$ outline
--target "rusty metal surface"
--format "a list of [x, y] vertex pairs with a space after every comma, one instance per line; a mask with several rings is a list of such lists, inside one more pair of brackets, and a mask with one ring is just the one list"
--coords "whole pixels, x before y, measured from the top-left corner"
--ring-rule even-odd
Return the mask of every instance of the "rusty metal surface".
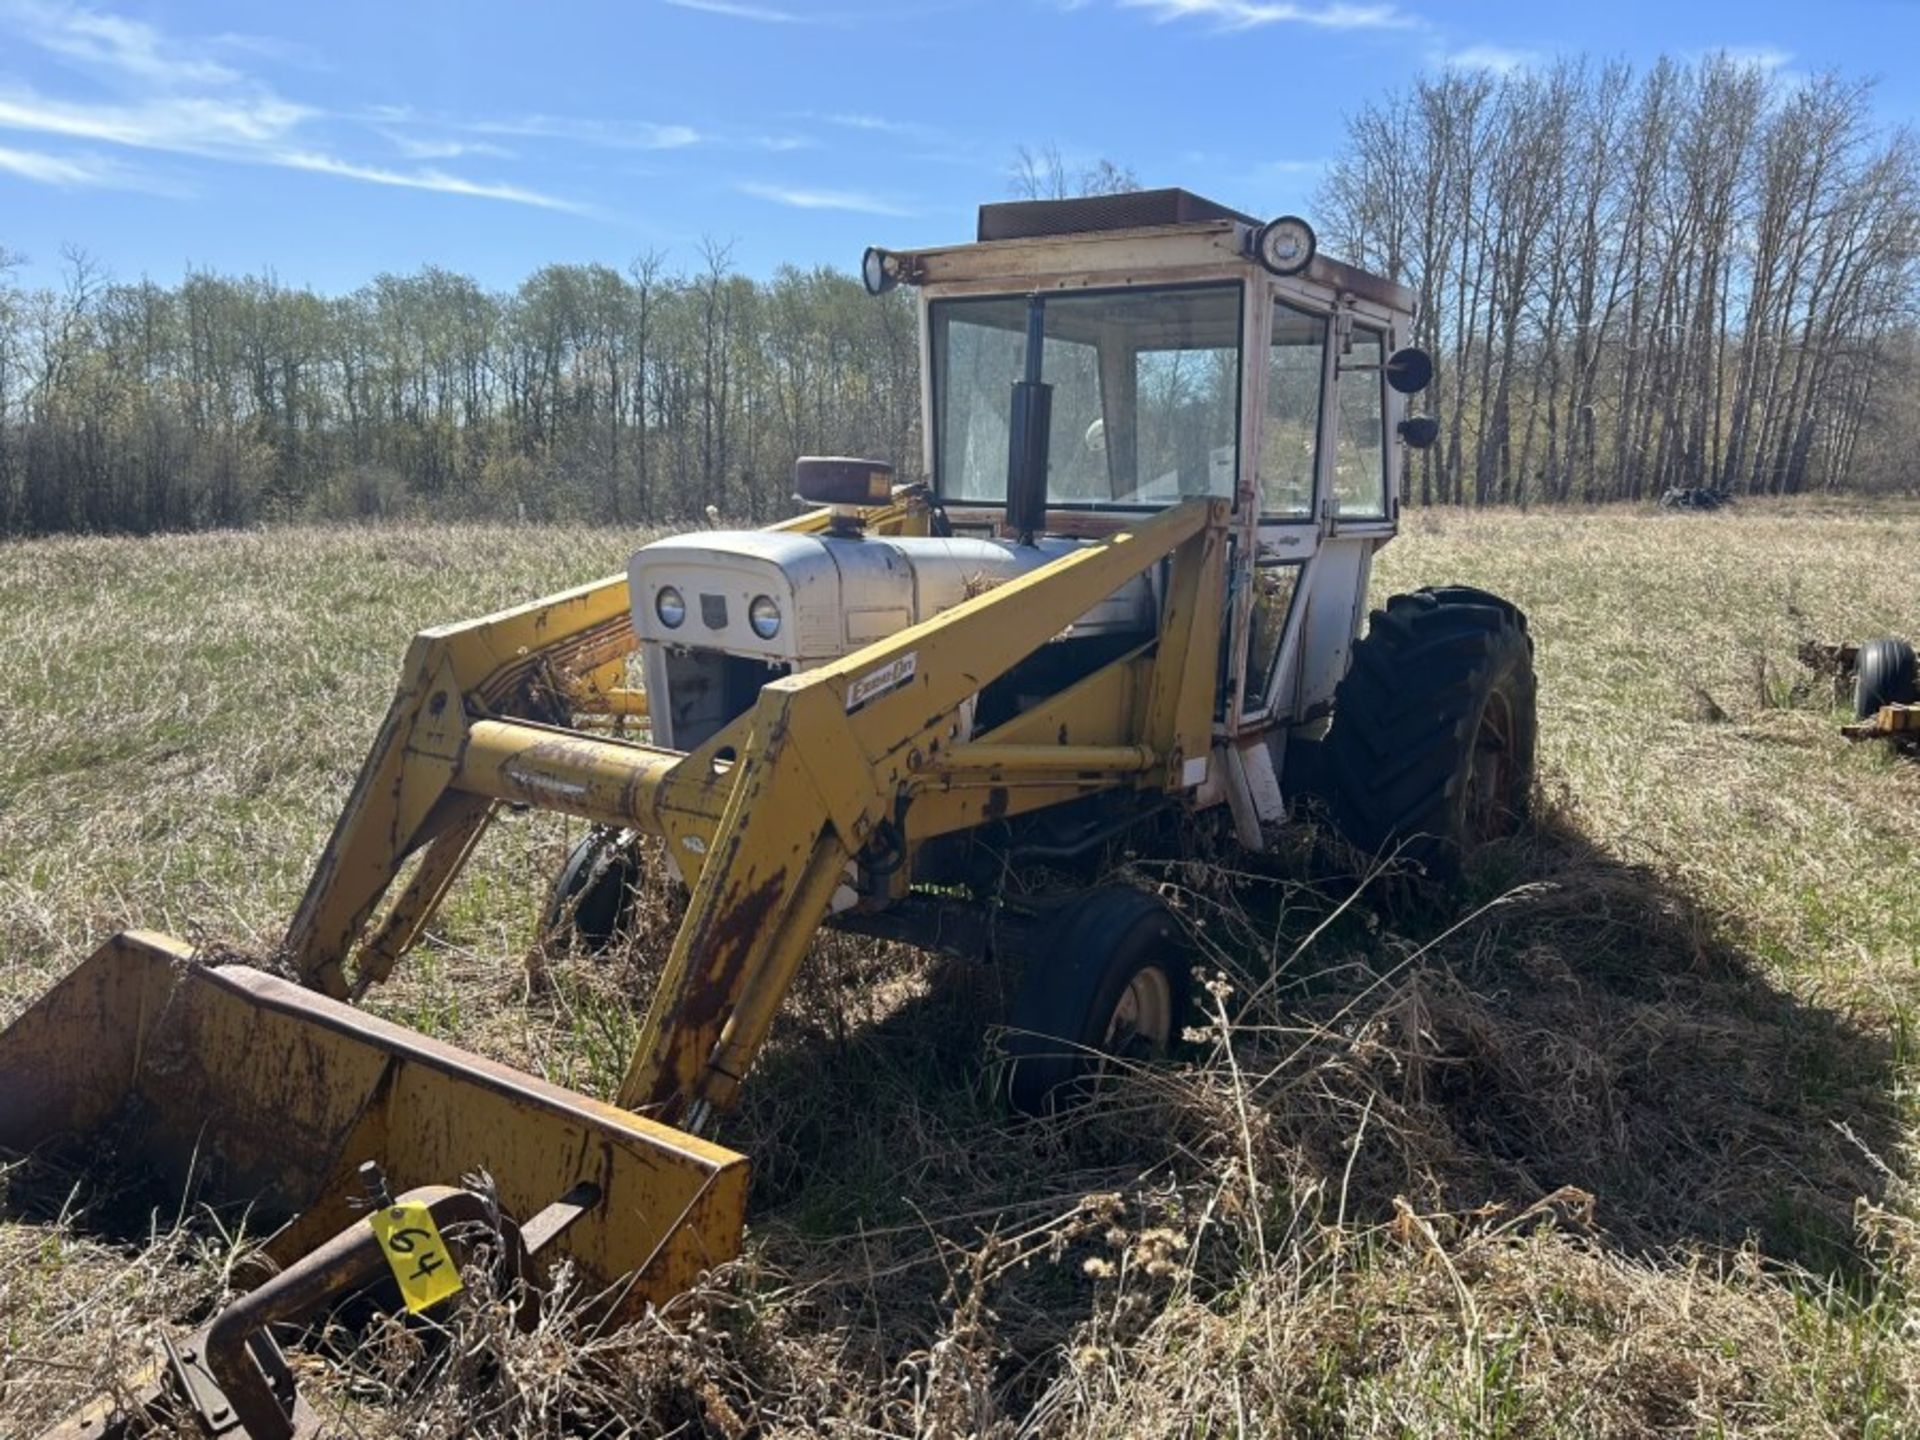
[[1865, 720], [1842, 727], [1842, 734], [1851, 740], [1888, 740], [1901, 747], [1920, 746], [1920, 704], [1887, 704]]
[[[294, 1375], [271, 1335], [271, 1327], [303, 1324], [323, 1308], [382, 1280], [388, 1265], [370, 1222], [363, 1217], [223, 1309], [209, 1324], [178, 1340], [161, 1334], [162, 1363], [87, 1405], [43, 1436], [43, 1440], [99, 1440], [105, 1436], [131, 1437], [167, 1423], [167, 1411], [186, 1409], [206, 1436], [244, 1435], [250, 1440], [298, 1440], [323, 1433], [319, 1415], [300, 1397]], [[417, 1187], [398, 1197], [398, 1203], [424, 1204], [463, 1268], [474, 1262], [478, 1244], [492, 1248], [503, 1278], [526, 1287], [529, 1298], [545, 1287], [535, 1262], [541, 1252], [593, 1210], [602, 1198], [596, 1186], [583, 1183], [546, 1207], [522, 1228], [491, 1197], [469, 1188], [438, 1185]], [[525, 1303], [517, 1316], [523, 1330], [538, 1323], [537, 1305]]]
[[466, 1052], [245, 966], [209, 969], [193, 963], [188, 947], [155, 935], [124, 934], [109, 941], [0, 1035], [0, 1149], [20, 1152], [63, 1141], [79, 1144], [108, 1121], [126, 1117], [128, 1158], [170, 1184], [182, 1182], [190, 1165], [213, 1197], [250, 1202], [255, 1226], [288, 1221], [266, 1247], [275, 1263], [289, 1264], [350, 1222], [355, 1168], [374, 1158], [401, 1189], [482, 1170], [494, 1176], [502, 1205], [514, 1214], [533, 1214], [580, 1180], [598, 1185], [606, 1201], [557, 1242], [588, 1276], [605, 1285], [638, 1271], [625, 1293], [630, 1306], [670, 1296], [739, 1250], [748, 1164], [735, 1152]]
[[[382, 1277], [386, 1262], [370, 1223], [363, 1218], [287, 1266], [281, 1272], [225, 1308], [204, 1331], [205, 1363], [250, 1440], [295, 1440], [299, 1427], [299, 1400], [290, 1375], [255, 1344], [272, 1325], [304, 1322], [330, 1300], [342, 1298]], [[475, 1228], [506, 1251], [506, 1264], [524, 1272], [527, 1259], [516, 1228], [486, 1197], [467, 1189], [439, 1185], [418, 1187], [401, 1196], [401, 1201], [423, 1203], [451, 1245], [465, 1258], [472, 1247], [460, 1234], [463, 1227]]]
[[573, 690], [583, 675], [609, 681], [635, 646], [623, 574], [473, 621], [423, 631], [410, 643], [392, 703], [289, 926], [282, 949], [284, 961], [310, 986], [340, 999], [351, 993], [346, 964], [385, 894], [412, 856], [452, 820], [446, 802], [472, 718], [502, 717], [565, 724]]

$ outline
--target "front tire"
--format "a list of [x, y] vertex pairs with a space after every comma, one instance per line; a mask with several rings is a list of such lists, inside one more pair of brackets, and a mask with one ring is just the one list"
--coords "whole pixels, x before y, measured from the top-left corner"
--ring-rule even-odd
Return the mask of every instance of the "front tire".
[[630, 928], [637, 892], [644, 879], [644, 864], [634, 832], [596, 825], [575, 845], [553, 884], [542, 918], [542, 936], [549, 942], [570, 942], [591, 955], [607, 950], [618, 936]]
[[1351, 667], [1338, 688], [1325, 751], [1333, 822], [1348, 842], [1376, 854], [1397, 846], [1400, 856], [1443, 878], [1456, 872], [1462, 860], [1483, 844], [1521, 831], [1529, 817], [1537, 732], [1536, 689], [1531, 641], [1523, 612], [1497, 595], [1469, 587], [1448, 585], [1393, 597], [1371, 617], [1368, 634], [1354, 646]]
[[1007, 1042], [1009, 1099], [1015, 1108], [1031, 1115], [1052, 1112], [1085, 1097], [1114, 1060], [1135, 1065], [1165, 1058], [1178, 1042], [1184, 1026], [1190, 991], [1190, 961], [1179, 923], [1166, 906], [1149, 894], [1122, 885], [1093, 890], [1063, 911], [1044, 931], [1028, 960], [1010, 1011]]

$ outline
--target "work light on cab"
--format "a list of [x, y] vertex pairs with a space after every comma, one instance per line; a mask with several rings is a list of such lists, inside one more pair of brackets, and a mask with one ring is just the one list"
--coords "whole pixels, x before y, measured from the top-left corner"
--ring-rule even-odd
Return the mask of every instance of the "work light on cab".
[[893, 288], [898, 278], [889, 264], [890, 257], [887, 252], [877, 247], [868, 247], [863, 254], [861, 270], [863, 285], [869, 295], [878, 296]]
[[1313, 229], [1303, 218], [1287, 215], [1270, 221], [1256, 232], [1254, 238], [1254, 252], [1261, 264], [1273, 274], [1285, 276], [1298, 274], [1309, 266], [1316, 252], [1317, 244]]

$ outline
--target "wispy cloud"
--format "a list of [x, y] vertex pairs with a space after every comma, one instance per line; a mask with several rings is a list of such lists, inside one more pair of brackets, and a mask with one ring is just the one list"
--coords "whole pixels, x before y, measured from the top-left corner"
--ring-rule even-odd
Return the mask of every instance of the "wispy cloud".
[[839, 113], [825, 117], [830, 123], [844, 128], [895, 135], [923, 135], [930, 128], [915, 122], [901, 121], [864, 113]]
[[458, 121], [455, 127], [468, 133], [500, 136], [559, 140], [606, 148], [636, 150], [674, 150], [696, 145], [705, 137], [689, 125], [643, 121], [612, 121], [590, 118], [535, 114], [517, 118]]
[[232, 84], [241, 80], [239, 73], [204, 54], [170, 42], [156, 29], [146, 23], [73, 5], [50, 3], [46, 0], [11, 0], [0, 9], [0, 17], [9, 20], [28, 40], [42, 50], [89, 67], [108, 69], [167, 89]]
[[[365, 183], [577, 212], [585, 206], [504, 180], [474, 178], [435, 168], [399, 169], [339, 153], [339, 137], [322, 134], [336, 116], [279, 95], [271, 86], [215, 57], [212, 51], [239, 52], [232, 35], [197, 43], [167, 36], [150, 24], [53, 0], [0, 0], [0, 39], [11, 36], [81, 72], [109, 98], [72, 99], [0, 77], [0, 129], [223, 163], [285, 168]], [[94, 158], [13, 149], [5, 173], [53, 184], [115, 184], [129, 188], [168, 188], [130, 168], [106, 165]], [[450, 160], [456, 153], [423, 137], [388, 137], [408, 158]], [[472, 145], [458, 153], [479, 154]]]
[[923, 145], [946, 146], [953, 142], [949, 132], [938, 126], [921, 121], [896, 118], [865, 111], [842, 111], [833, 113], [809, 115], [804, 118], [861, 134], [885, 136], [897, 140], [913, 141]]
[[741, 193], [792, 208], [807, 210], [838, 211], [895, 217], [908, 217], [914, 213], [911, 209], [889, 200], [860, 191], [800, 187], [754, 182], [741, 182], [736, 187]]
[[1438, 64], [1452, 69], [1485, 71], [1501, 76], [1536, 68], [1546, 59], [1541, 52], [1526, 48], [1480, 43], [1438, 53], [1434, 58]]
[[156, 150], [218, 158], [238, 150], [253, 150], [285, 140], [313, 111], [270, 97], [161, 96], [127, 105], [57, 100], [26, 89], [0, 90], [0, 127]]
[[268, 162], [288, 168], [361, 181], [372, 184], [503, 201], [578, 214], [588, 213], [591, 207], [504, 182], [475, 181], [433, 169], [401, 171], [350, 162], [325, 153], [291, 150], [275, 153]]
[[58, 156], [42, 152], [0, 147], [0, 172], [35, 182], [63, 188], [102, 187], [124, 188], [128, 180], [111, 165], [96, 159]]
[[799, 23], [809, 18], [793, 11], [735, 0], [662, 0], [666, 4], [675, 8], [749, 21], [780, 24]]
[[1787, 69], [1796, 58], [1793, 52], [1771, 45], [1725, 46], [1713, 52], [1737, 64], [1752, 66], [1770, 74]]
[[409, 135], [399, 131], [381, 130], [383, 134], [404, 158], [421, 161], [448, 160], [470, 157], [511, 159], [516, 153], [507, 147], [487, 142]]
[[1221, 31], [1239, 31], [1274, 24], [1288, 24], [1339, 30], [1413, 28], [1421, 22], [1389, 3], [1345, 3], [1299, 4], [1278, 0], [1119, 0], [1124, 8], [1148, 10], [1156, 21], [1211, 20]]

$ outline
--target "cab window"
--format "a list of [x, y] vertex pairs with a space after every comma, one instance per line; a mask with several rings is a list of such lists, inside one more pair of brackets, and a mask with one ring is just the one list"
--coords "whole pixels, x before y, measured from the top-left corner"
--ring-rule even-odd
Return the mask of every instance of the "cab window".
[[1313, 511], [1313, 490], [1318, 444], [1327, 326], [1326, 318], [1303, 312], [1283, 302], [1275, 302], [1264, 423], [1262, 429], [1260, 477], [1263, 517], [1281, 520], [1311, 518]]
[[1012, 385], [1024, 372], [1029, 304], [1042, 306], [1041, 378], [1051, 387], [1048, 459], [1049, 505], [1133, 508], [1171, 504], [1192, 496], [1232, 497], [1237, 466], [1241, 289], [1235, 283], [1039, 296], [1001, 296], [936, 301], [931, 309], [936, 478], [940, 494], [951, 501], [1005, 503]]
[[1384, 336], [1355, 326], [1347, 352], [1341, 359], [1336, 386], [1336, 441], [1333, 482], [1337, 515], [1345, 517], [1384, 517], [1386, 510], [1386, 452], [1384, 440]]

